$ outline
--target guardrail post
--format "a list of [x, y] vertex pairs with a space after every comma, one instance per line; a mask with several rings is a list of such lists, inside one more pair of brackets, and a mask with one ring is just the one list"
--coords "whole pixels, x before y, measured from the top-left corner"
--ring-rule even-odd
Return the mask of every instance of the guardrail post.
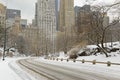
[[85, 61], [86, 60], [82, 59], [82, 63], [85, 63]]
[[76, 62], [75, 58], [74, 60], [73, 58], [73, 62]]
[[108, 68], [110, 65], [111, 67], [111, 62], [109, 60], [107, 63]]
[[69, 60], [70, 59], [65, 60], [68, 62]]
[[58, 57], [56, 60], [58, 61]]
[[63, 58], [61, 58], [61, 61], [63, 61]]
[[93, 63], [94, 66], [96, 64], [96, 60], [93, 60], [92, 64]]

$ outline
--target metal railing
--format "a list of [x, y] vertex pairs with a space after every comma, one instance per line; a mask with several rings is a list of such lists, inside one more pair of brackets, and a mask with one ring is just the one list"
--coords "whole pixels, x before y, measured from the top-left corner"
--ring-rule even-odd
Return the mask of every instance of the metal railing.
[[107, 66], [116, 65], [120, 65], [120, 63], [114, 63], [109, 61], [105, 62], [95, 61], [97, 60], [89, 61], [84, 59], [80, 60], [73, 59], [69, 59], [57, 58], [48, 58], [46, 59], [50, 60], [63, 61], [65, 61], [70, 62], [68, 61], [78, 62], [87, 63], [85, 62], [90, 63], [92, 63], [94, 65], [98, 63], [99, 64], [107, 64]]

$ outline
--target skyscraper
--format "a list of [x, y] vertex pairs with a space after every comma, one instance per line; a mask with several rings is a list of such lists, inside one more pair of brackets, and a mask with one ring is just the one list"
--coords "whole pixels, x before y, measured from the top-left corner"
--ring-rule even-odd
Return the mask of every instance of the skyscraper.
[[[51, 51], [52, 53], [55, 49], [55, 42], [56, 28], [56, 0], [38, 0], [37, 3], [37, 9], [36, 7], [37, 11], [35, 12], [37, 12], [36, 16], [37, 14], [37, 26], [39, 29], [39, 33], [40, 35], [39, 34], [40, 40], [40, 46], [42, 50], [43, 53], [44, 51], [46, 54]], [[46, 50], [48, 52], [45, 52]], [[47, 50], [48, 49], [50, 50]]]
[[74, 8], [74, 0], [60, 0], [60, 4], [59, 15], [59, 29], [58, 27], [59, 31], [62, 31], [69, 30], [67, 31], [71, 30], [72, 26], [74, 26], [75, 22]]
[[58, 20], [59, 22], [58, 17], [58, 15], [59, 11], [58, 13], [59, 7], [59, 0], [56, 0], [56, 30], [58, 30]]

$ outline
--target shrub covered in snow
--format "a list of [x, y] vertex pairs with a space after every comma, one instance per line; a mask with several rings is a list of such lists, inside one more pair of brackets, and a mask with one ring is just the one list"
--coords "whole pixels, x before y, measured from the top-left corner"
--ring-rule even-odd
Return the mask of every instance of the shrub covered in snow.
[[70, 56], [69, 54], [69, 59], [76, 59], [78, 57], [77, 54], [71, 54]]

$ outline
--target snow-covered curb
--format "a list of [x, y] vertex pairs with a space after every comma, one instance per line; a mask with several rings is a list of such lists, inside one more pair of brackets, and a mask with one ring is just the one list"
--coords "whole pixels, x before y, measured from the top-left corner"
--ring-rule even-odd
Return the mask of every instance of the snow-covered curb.
[[23, 80], [32, 80], [34, 79], [30, 77], [30, 74], [28, 77], [28, 74], [25, 74], [27, 73], [20, 69], [21, 68], [17, 65], [16, 65], [15, 61], [11, 61], [13, 62], [8, 63], [8, 65], [19, 77]]

